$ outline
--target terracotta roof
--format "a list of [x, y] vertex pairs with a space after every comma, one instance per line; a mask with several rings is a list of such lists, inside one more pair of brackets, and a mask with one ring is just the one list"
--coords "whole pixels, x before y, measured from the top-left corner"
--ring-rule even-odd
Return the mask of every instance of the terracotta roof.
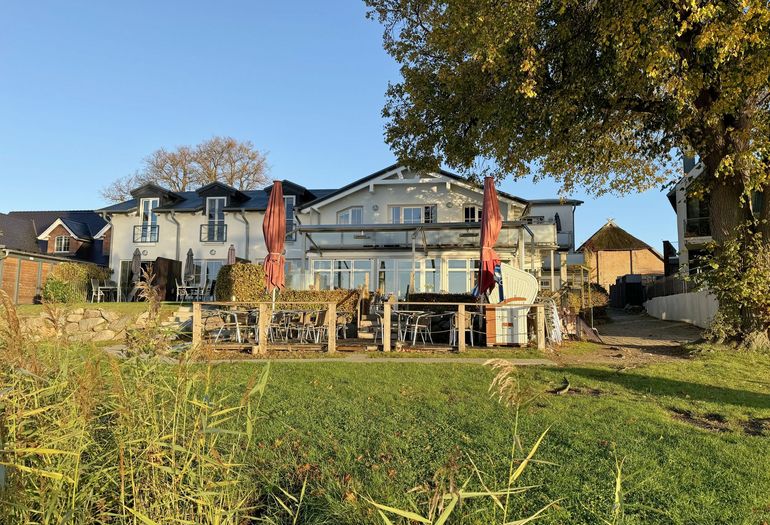
[[589, 251], [595, 252], [602, 251], [617, 251], [640, 250], [648, 249], [660, 257], [657, 251], [643, 241], [635, 237], [617, 225], [613, 220], [610, 220], [596, 232], [577, 249], [578, 252]]

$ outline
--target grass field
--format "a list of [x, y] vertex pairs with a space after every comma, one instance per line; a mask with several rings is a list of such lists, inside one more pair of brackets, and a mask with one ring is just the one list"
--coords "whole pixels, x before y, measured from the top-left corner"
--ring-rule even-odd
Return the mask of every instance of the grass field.
[[[706, 351], [692, 359], [623, 371], [591, 366], [561, 369], [520, 369], [520, 381], [531, 393], [542, 393], [522, 413], [520, 432], [526, 450], [544, 429], [551, 428], [536, 458], [547, 463], [530, 465], [521, 482], [541, 486], [514, 500], [523, 518], [557, 498], [565, 498], [539, 522], [548, 523], [597, 523], [612, 516], [616, 461], [623, 461], [622, 484], [623, 523], [763, 523], [770, 518], [770, 424], [757, 420], [770, 417], [770, 360], [767, 356]], [[253, 467], [269, 482], [299, 489], [306, 475], [310, 480], [305, 502], [307, 523], [377, 523], [371, 507], [362, 500], [362, 495], [403, 508], [428, 498], [418, 493], [406, 495], [413, 487], [430, 487], [438, 479], [455, 476], [459, 484], [472, 474], [471, 459], [486, 476], [502, 485], [507, 473], [513, 418], [512, 411], [491, 400], [487, 389], [493, 374], [488, 369], [471, 365], [399, 363], [351, 364], [333, 363], [275, 363], [263, 404], [268, 416]], [[223, 389], [240, 390], [257, 364], [222, 365]], [[463, 523], [497, 523], [493, 505], [488, 501], [462, 509]], [[564, 396], [544, 392], [559, 386], [566, 375], [572, 387]]]
[[[14, 516], [35, 516], [26, 509], [68, 507], [82, 512], [72, 523], [87, 523], [91, 512], [100, 511], [114, 523], [165, 523], [181, 509], [201, 523], [241, 523], [234, 514], [228, 519], [218, 518], [216, 508], [242, 508], [263, 523], [362, 524], [383, 522], [368, 500], [425, 514], [433, 496], [468, 483], [467, 490], [496, 490], [506, 486], [514, 427], [514, 411], [492, 399], [488, 389], [494, 374], [489, 368], [465, 363], [427, 364], [415, 359], [396, 359], [388, 363], [273, 362], [256, 406], [252, 396], [267, 365], [264, 361], [182, 366], [146, 362], [111, 363], [95, 348], [57, 348], [38, 352], [23, 347], [15, 360], [0, 360], [0, 407], [8, 423], [0, 458], [37, 470], [11, 471], [8, 478], [20, 493], [0, 495], [0, 505], [18, 505]], [[762, 524], [770, 519], [770, 356], [699, 346], [690, 359], [670, 359], [648, 366], [607, 367], [588, 363], [550, 368], [519, 367], [516, 375], [523, 399], [533, 399], [520, 410], [517, 455], [519, 461], [546, 429], [550, 430], [517, 485], [535, 487], [512, 498], [508, 521], [529, 516], [555, 499], [560, 501], [537, 521], [552, 524], [713, 524]], [[482, 498], [459, 505], [448, 524], [502, 524], [502, 515], [489, 498]], [[566, 354], [591, 355], [591, 345], [578, 345]], [[553, 394], [567, 377], [571, 386], [565, 394]], [[133, 485], [120, 481], [128, 470]], [[33, 373], [18, 370], [33, 365]]]

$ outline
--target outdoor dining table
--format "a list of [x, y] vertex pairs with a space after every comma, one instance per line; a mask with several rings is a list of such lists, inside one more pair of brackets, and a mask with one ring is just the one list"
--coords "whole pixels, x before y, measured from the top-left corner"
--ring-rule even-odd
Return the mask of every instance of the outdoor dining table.
[[110, 297], [114, 295], [115, 299], [118, 300], [118, 288], [117, 284], [106, 284], [98, 286], [99, 291], [104, 292], [106, 297]]
[[[408, 335], [410, 322], [413, 322], [413, 331], [412, 344], [416, 346], [417, 330], [416, 328], [421, 318], [430, 314], [429, 312], [417, 310], [397, 310], [393, 312], [397, 315], [398, 339], [405, 342]], [[404, 325], [402, 330], [402, 318], [404, 321]]]

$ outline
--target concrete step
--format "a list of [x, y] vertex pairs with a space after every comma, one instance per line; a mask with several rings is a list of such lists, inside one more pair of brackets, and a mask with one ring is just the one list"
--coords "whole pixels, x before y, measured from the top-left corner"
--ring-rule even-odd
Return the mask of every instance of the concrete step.
[[363, 332], [359, 330], [358, 334], [358, 338], [361, 339], [372, 340], [375, 338], [375, 334], [370, 332]]
[[358, 324], [359, 328], [370, 327], [374, 326], [375, 322], [372, 320], [365, 319], [361, 319]]

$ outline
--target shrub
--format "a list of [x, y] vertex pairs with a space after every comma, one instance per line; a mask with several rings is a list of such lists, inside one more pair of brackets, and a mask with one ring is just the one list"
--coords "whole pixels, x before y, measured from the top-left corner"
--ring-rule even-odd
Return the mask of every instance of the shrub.
[[92, 264], [69, 262], [58, 264], [52, 269], [45, 282], [43, 289], [43, 298], [47, 301], [63, 303], [81, 302], [86, 301], [91, 279], [106, 280], [109, 276], [109, 270]]
[[[222, 267], [217, 278], [215, 296], [218, 301], [257, 302], [271, 301], [272, 296], [267, 292], [264, 269], [261, 264], [238, 263]], [[335, 302], [339, 311], [351, 312], [355, 310], [359, 299], [359, 290], [304, 290], [284, 289], [277, 294], [277, 306], [285, 306], [291, 302]]]

